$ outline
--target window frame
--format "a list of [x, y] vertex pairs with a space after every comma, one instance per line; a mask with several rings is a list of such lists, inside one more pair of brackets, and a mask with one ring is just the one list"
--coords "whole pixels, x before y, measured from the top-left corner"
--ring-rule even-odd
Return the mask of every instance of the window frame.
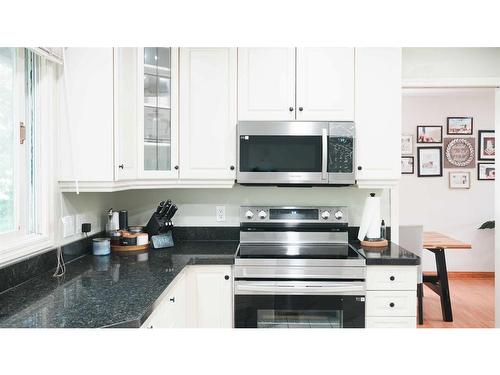
[[14, 198], [15, 220], [17, 230], [0, 235], [0, 267], [16, 262], [23, 258], [47, 251], [54, 246], [54, 238], [55, 228], [50, 224], [54, 222], [54, 211], [53, 207], [54, 197], [54, 146], [56, 114], [58, 110], [57, 82], [57, 66], [43, 58], [35, 59], [38, 76], [36, 84], [35, 97], [31, 97], [35, 104], [36, 133], [34, 138], [36, 154], [33, 168], [36, 183], [34, 189], [36, 208], [34, 218], [34, 233], [29, 233], [28, 222], [29, 201], [28, 154], [29, 141], [28, 137], [32, 125], [29, 120], [27, 110], [29, 108], [26, 81], [27, 65], [27, 58], [33, 56], [29, 50], [22, 48], [17, 48], [16, 55], [16, 86], [15, 101], [17, 106], [15, 123], [24, 122], [26, 129], [26, 140], [22, 146], [19, 141], [19, 131], [15, 131], [15, 141], [16, 156], [14, 166], [14, 175], [16, 185]]

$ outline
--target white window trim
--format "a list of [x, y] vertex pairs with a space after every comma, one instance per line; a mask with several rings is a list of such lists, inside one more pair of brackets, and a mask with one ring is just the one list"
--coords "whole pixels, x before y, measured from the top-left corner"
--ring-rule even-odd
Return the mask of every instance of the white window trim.
[[[56, 65], [42, 58], [40, 66], [40, 80], [38, 88], [39, 99], [39, 121], [38, 125], [39, 137], [37, 141], [41, 145], [36, 167], [37, 179], [38, 211], [39, 233], [27, 235], [14, 235], [8, 234], [0, 236], [2, 240], [0, 247], [0, 268], [18, 261], [47, 251], [54, 247], [55, 243], [54, 211], [55, 183], [55, 165], [54, 161], [55, 139], [55, 133], [58, 116], [59, 105], [57, 91], [58, 70]], [[16, 222], [20, 223], [19, 213], [24, 213], [25, 209], [16, 204]], [[24, 51], [21, 50], [20, 54], [22, 59]]]

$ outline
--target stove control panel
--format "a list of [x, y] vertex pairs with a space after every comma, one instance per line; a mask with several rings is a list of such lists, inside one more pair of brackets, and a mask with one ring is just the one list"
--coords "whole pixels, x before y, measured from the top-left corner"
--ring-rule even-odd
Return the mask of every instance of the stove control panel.
[[258, 206], [242, 206], [240, 209], [240, 222], [272, 222], [315, 223], [348, 223], [347, 207], [341, 206], [307, 207], [280, 207]]

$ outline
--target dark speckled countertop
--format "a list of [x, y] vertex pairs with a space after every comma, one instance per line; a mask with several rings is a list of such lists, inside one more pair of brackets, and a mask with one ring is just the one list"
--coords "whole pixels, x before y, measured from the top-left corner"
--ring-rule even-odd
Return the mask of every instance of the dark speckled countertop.
[[89, 254], [68, 263], [66, 274], [60, 279], [52, 278], [52, 272], [47, 272], [18, 286], [0, 294], [0, 327], [40, 327], [47, 328], [64, 327], [87, 328], [115, 326], [120, 327], [138, 327], [145, 321], [154, 302], [187, 264], [233, 264], [238, 241], [178, 241], [172, 249], [154, 250], [138, 255], [120, 256], [116, 255], [96, 257]]
[[362, 253], [365, 257], [367, 266], [372, 265], [419, 265], [421, 261], [419, 257], [413, 253], [401, 247], [394, 243], [390, 242], [388, 246], [383, 248], [375, 248], [362, 247], [359, 241], [355, 241], [350, 244], [358, 250], [361, 249]]

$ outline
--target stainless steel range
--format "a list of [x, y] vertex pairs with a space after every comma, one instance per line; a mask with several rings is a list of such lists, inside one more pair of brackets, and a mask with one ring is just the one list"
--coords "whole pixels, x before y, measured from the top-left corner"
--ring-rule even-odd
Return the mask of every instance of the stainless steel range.
[[240, 244], [235, 259], [235, 327], [266, 328], [323, 328], [364, 327], [365, 303], [365, 257], [348, 244], [348, 215], [346, 207], [245, 207], [240, 208]]

